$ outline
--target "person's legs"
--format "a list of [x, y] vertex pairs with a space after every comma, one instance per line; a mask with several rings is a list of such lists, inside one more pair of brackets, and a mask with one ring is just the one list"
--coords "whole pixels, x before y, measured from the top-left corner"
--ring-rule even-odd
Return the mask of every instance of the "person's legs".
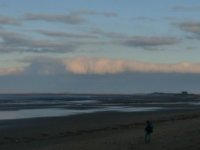
[[148, 142], [148, 133], [145, 133], [145, 144], [149, 143]]
[[145, 133], [145, 141], [146, 145], [148, 143], [150, 143], [150, 134], [149, 133]]
[[148, 137], [148, 143], [152, 142], [151, 141], [151, 134], [149, 134]]

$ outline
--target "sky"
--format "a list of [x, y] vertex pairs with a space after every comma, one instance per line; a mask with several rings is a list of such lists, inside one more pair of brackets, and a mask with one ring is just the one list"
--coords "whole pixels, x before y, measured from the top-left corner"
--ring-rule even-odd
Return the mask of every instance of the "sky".
[[158, 92], [177, 92], [186, 91], [194, 93], [200, 93], [200, 16], [200, 1], [196, 0], [150, 0], [53, 0], [0, 0], [0, 93], [103, 93], [128, 94]]

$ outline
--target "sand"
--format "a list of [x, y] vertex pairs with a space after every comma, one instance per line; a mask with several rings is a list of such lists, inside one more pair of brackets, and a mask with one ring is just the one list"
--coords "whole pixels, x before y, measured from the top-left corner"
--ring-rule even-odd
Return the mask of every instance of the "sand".
[[[44, 118], [36, 119], [30, 119], [6, 121], [0, 121], [0, 150], [147, 150], [199, 150], [200, 148], [200, 111], [182, 111], [180, 112], [142, 113], [120, 113], [108, 112], [93, 114], [89, 114], [67, 117]], [[155, 129], [151, 137], [151, 143], [147, 144], [144, 143], [144, 130], [145, 122], [148, 118], [154, 122]]]

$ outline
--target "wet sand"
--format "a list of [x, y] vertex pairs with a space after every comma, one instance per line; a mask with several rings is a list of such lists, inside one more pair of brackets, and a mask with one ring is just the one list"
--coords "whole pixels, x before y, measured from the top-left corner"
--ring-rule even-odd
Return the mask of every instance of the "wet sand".
[[[200, 145], [199, 141], [200, 137], [200, 111], [195, 111], [164, 112], [134, 113], [124, 113], [108, 112], [92, 114], [88, 114], [66, 117], [45, 118], [31, 119], [0, 121], [0, 149], [3, 150], [77, 150], [133, 150], [131, 149], [140, 150], [144, 149], [153, 150], [180, 150], [200, 150]], [[144, 130], [145, 122], [148, 118], [154, 122], [155, 130], [152, 136], [152, 140], [150, 144], [144, 144]]]

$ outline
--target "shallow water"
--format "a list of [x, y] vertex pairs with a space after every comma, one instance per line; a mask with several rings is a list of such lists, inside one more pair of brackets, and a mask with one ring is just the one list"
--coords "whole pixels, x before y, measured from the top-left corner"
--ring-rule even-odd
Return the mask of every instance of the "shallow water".
[[129, 107], [117, 107], [111, 106], [113, 107], [106, 107], [95, 109], [85, 109], [81, 110], [75, 109], [61, 109], [57, 108], [39, 109], [28, 109], [16, 110], [12, 110], [0, 111], [0, 120], [4, 120], [19, 119], [31, 118], [46, 117], [66, 116], [90, 113], [100, 112], [107, 111], [111, 111], [130, 112], [137, 112], [152, 111], [156, 111], [161, 109], [163, 108], [157, 107], [135, 107], [137, 108]]
[[163, 110], [188, 108], [191, 109], [195, 108], [195, 109], [200, 107], [200, 99], [198, 95], [191, 97], [179, 96], [171, 94], [159, 96], [155, 95], [156, 96], [148, 95], [79, 95], [57, 94], [21, 94], [15, 95], [17, 94], [9, 94], [5, 95], [0, 94], [0, 120], [17, 119], [43, 117], [67, 116], [88, 113], [100, 112], [107, 111], [130, 112], [160, 111]]

